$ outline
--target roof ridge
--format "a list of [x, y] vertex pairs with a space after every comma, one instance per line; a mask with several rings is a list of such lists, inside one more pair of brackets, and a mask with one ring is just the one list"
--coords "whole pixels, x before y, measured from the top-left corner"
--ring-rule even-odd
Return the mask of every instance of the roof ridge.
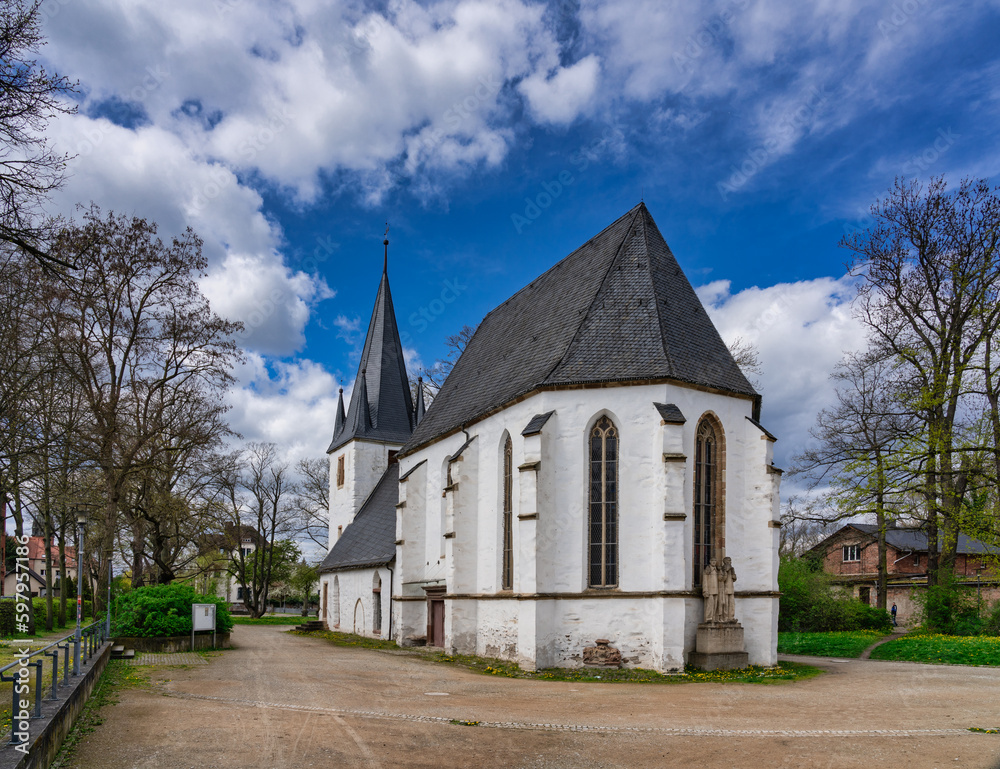
[[[547, 382], [554, 373], [561, 367], [572, 350], [594, 308], [597, 299], [601, 294], [602, 290], [628, 239], [633, 225], [638, 214], [638, 209], [645, 206], [641, 203], [629, 212], [633, 214], [626, 228], [621, 241], [615, 251], [614, 255], [609, 261], [605, 273], [597, 284], [594, 294], [587, 306], [587, 311], [580, 319], [573, 335], [559, 359], [546, 374], [542, 382]], [[625, 218], [626, 214], [618, 219], [611, 225], [605, 228], [602, 233]]]
[[656, 286], [653, 279], [652, 262], [650, 252], [648, 235], [649, 229], [648, 224], [644, 217], [643, 222], [643, 231], [642, 235], [646, 257], [646, 278], [648, 279], [654, 298], [654, 307], [660, 332], [658, 338], [670, 371], [675, 372], [678, 370], [675, 361], [668, 348], [666, 341], [665, 334], [663, 333], [664, 321], [659, 301], [656, 301], [657, 297]]
[[544, 277], [574, 256], [578, 252], [600, 237], [608, 230], [617, 225], [620, 221], [634, 212], [641, 207], [645, 208], [644, 203], [640, 202], [629, 211], [616, 219], [600, 231], [550, 267], [542, 273], [538, 275], [527, 284], [513, 294], [506, 300], [492, 309], [483, 319], [483, 321], [511, 302], [522, 293], [523, 293]]

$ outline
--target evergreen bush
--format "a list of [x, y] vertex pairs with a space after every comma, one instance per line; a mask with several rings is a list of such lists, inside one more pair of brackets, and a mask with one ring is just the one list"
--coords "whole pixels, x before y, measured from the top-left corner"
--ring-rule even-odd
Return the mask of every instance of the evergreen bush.
[[221, 597], [197, 594], [190, 585], [176, 584], [140, 587], [118, 596], [114, 602], [112, 635], [122, 637], [163, 637], [189, 635], [192, 631], [192, 604], [197, 603], [214, 603], [216, 607], [216, 628], [219, 633], [232, 630], [233, 622], [226, 603]]

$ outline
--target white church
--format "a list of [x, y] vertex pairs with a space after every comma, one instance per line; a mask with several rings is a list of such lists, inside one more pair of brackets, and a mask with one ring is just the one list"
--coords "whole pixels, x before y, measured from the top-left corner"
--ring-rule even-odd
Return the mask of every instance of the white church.
[[[321, 617], [331, 629], [514, 661], [526, 669], [583, 665], [610, 659], [626, 666], [674, 672], [705, 651], [745, 651], [740, 659], [759, 665], [777, 664], [779, 470], [771, 463], [774, 438], [759, 423], [760, 397], [739, 369], [642, 202], [487, 315], [425, 414], [422, 388], [412, 397], [385, 268], [348, 409], [340, 401], [331, 445], [330, 550], [321, 568]], [[737, 645], [724, 648], [709, 638], [702, 575], [709, 562], [729, 557], [734, 571], [729, 624], [714, 627]]]

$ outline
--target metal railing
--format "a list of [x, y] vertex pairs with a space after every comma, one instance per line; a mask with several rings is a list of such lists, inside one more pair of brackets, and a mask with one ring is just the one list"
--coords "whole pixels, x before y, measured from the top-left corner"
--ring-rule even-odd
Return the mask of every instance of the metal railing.
[[[52, 658], [51, 694], [45, 700], [58, 700], [59, 685], [59, 651], [63, 651], [62, 686], [70, 686], [70, 677], [85, 674], [84, 667], [95, 654], [106, 639], [106, 626], [103, 618], [81, 629], [81, 639], [78, 647], [75, 630], [67, 636], [25, 655], [19, 655], [18, 659], [0, 669], [0, 682], [12, 683], [11, 737], [9, 745], [22, 744], [28, 740], [28, 730], [24, 728], [18, 729], [18, 721], [38, 719], [42, 717], [43, 677], [44, 656]], [[32, 695], [34, 700], [33, 710], [24, 718], [21, 714], [29, 711], [19, 706], [25, 702], [30, 708]], [[34, 686], [31, 685], [31, 674], [27, 670], [35, 667]], [[79, 674], [73, 671], [79, 659]], [[32, 662], [27, 661], [34, 657], [39, 657]], [[69, 656], [72, 648], [73, 659]]]

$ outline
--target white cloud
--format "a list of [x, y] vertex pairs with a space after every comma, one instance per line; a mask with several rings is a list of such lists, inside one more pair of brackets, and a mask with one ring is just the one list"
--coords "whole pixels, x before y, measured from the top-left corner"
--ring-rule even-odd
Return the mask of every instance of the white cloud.
[[593, 98], [597, 87], [600, 70], [600, 62], [597, 56], [591, 54], [570, 67], [558, 68], [555, 73], [547, 77], [542, 73], [537, 72], [524, 80], [518, 87], [527, 98], [529, 106], [536, 117], [543, 122], [562, 124], [570, 123], [581, 114]]
[[792, 457], [806, 447], [817, 412], [833, 403], [833, 386], [829, 377], [844, 354], [863, 347], [865, 334], [861, 325], [851, 314], [851, 304], [856, 292], [851, 277], [827, 278], [780, 284], [765, 288], [752, 287], [730, 295], [728, 281], [715, 281], [696, 289], [723, 338], [729, 342], [739, 336], [758, 347], [763, 370], [760, 389], [763, 396], [762, 417], [766, 427], [780, 439], [775, 449], [779, 463], [787, 467]]
[[53, 122], [52, 135], [57, 145], [75, 153], [70, 180], [52, 199], [56, 211], [72, 217], [77, 203], [97, 202], [103, 209], [144, 217], [158, 224], [158, 235], [165, 240], [191, 226], [202, 239], [210, 270], [201, 285], [217, 314], [245, 323], [246, 331], [239, 340], [246, 348], [274, 355], [289, 355], [301, 347], [311, 308], [319, 301], [333, 297], [333, 293], [320, 278], [287, 268], [279, 248], [282, 233], [262, 213], [263, 200], [258, 192], [242, 184], [228, 167], [200, 158], [178, 136], [151, 124], [132, 130], [114, 124], [104, 118], [92, 119], [82, 115], [70, 115]]
[[[416, 166], [450, 169], [498, 164], [506, 154], [512, 137], [505, 125], [514, 105], [504, 101], [503, 85], [532, 75], [558, 58], [558, 43], [543, 22], [543, 7], [515, 0], [464, 0], [420, 4], [411, 0], [393, 0], [385, 13], [358, 15], [346, 5], [298, 0], [283, 2], [204, 3], [193, 0], [137, 7], [119, 0], [62, 6], [48, 24], [54, 65], [88, 85], [87, 110], [111, 95], [141, 105], [154, 124], [181, 136], [201, 157], [220, 160], [233, 169], [258, 172], [309, 202], [317, 195], [319, 171], [350, 170], [371, 183], [368, 192], [375, 200], [385, 190], [381, 172], [406, 154], [411, 172]], [[560, 120], [572, 119], [573, 108], [583, 108], [587, 72], [592, 66], [590, 58], [555, 77], [553, 87], [561, 95]], [[107, 45], [114, 45], [115, 57], [106, 56]]]
[[300, 360], [293, 363], [274, 363], [270, 367], [261, 355], [252, 354], [237, 373], [238, 385], [231, 390], [228, 399], [230, 425], [248, 441], [274, 442], [283, 453], [285, 459], [291, 463], [303, 458], [323, 457], [331, 439], [336, 415], [338, 387], [336, 379], [319, 364], [309, 360]]

